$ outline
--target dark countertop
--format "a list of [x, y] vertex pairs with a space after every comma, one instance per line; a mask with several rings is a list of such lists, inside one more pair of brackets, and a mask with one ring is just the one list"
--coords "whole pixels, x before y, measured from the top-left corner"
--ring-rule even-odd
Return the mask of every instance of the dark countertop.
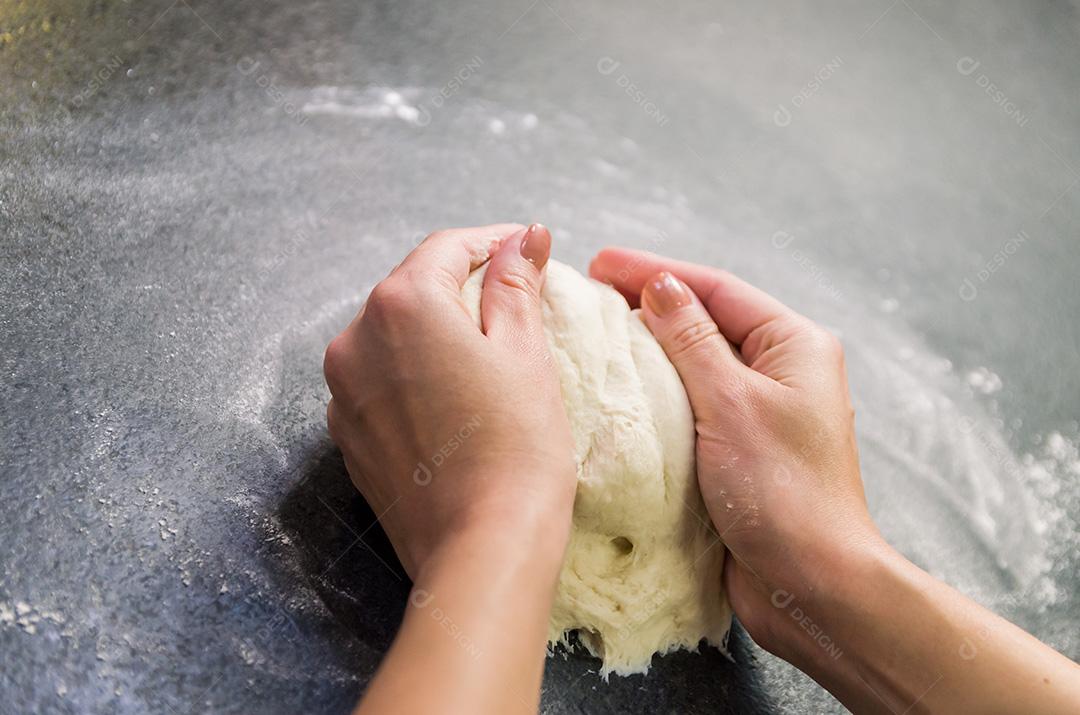
[[[1080, 10], [1074, 2], [833, 3], [755, 8], [695, 1], [664, 5], [474, 2], [451, 9], [422, 2], [205, 3], [48, 0], [0, 8], [0, 273], [0, 710], [16, 712], [345, 712], [354, 703], [394, 633], [409, 585], [325, 434], [321, 350], [357, 309], [368, 291], [429, 229], [539, 219], [554, 227], [557, 258], [580, 268], [603, 244], [624, 243], [731, 268], [841, 333], [847, 348], [868, 498], [885, 535], [911, 558], [1075, 658], [1080, 657], [1080, 462], [1077, 455], [1080, 232]], [[732, 663], [715, 651], [658, 658], [649, 676], [599, 681], [596, 662], [579, 655], [549, 659], [543, 699], [545, 713], [839, 711], [827, 693], [735, 632]]]

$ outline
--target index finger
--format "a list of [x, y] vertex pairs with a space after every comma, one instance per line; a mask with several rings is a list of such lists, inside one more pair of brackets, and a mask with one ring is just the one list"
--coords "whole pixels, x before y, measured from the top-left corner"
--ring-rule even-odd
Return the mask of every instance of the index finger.
[[740, 346], [755, 329], [781, 318], [796, 317], [796, 313], [772, 296], [727, 272], [722, 270], [667, 258], [650, 252], [617, 247], [609, 247], [602, 250], [591, 263], [589, 271], [591, 277], [610, 284], [622, 293], [634, 305], [639, 302], [641, 293], [648, 279], [660, 272], [667, 271], [685, 282], [701, 300], [722, 333], [731, 342]]
[[459, 292], [472, 271], [487, 260], [505, 237], [526, 228], [519, 224], [504, 223], [478, 227], [445, 229], [432, 233], [418, 246], [391, 272], [392, 276], [441, 281], [450, 289]]

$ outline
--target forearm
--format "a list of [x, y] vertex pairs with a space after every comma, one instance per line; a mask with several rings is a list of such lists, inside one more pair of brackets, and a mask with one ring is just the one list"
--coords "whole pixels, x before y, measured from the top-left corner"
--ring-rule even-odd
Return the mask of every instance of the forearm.
[[1080, 667], [1033, 637], [922, 571], [884, 544], [849, 555], [834, 588], [824, 587], [803, 606], [806, 615], [837, 649], [823, 648], [823, 637], [813, 637], [805, 622], [786, 618], [791, 660], [823, 685], [854, 712], [1002, 712], [1080, 713]]
[[418, 575], [397, 638], [356, 712], [360, 713], [413, 712], [443, 713], [458, 712], [536, 712], [546, 649], [547, 625], [565, 542], [561, 543], [557, 528], [547, 534], [538, 531], [523, 540], [506, 531], [501, 535], [487, 530], [468, 533], [441, 548]]

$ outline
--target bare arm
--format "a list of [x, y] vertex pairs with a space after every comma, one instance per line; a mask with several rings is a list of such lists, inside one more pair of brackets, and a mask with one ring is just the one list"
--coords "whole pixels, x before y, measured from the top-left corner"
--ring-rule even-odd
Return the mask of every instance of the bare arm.
[[458, 538], [433, 557], [416, 579], [404, 621], [392, 647], [357, 711], [362, 714], [396, 712], [528, 713], [537, 711], [546, 647], [548, 617], [554, 595], [562, 553], [545, 539], [544, 528], [537, 528], [531, 539], [521, 542], [506, 535], [524, 533], [514, 527], [494, 534], [480, 532]]
[[797, 619], [791, 617], [794, 600], [782, 612], [772, 641], [781, 655], [807, 673], [855, 712], [1080, 713], [1080, 667], [1028, 634], [920, 569], [883, 543], [840, 556], [832, 587], [818, 597], [806, 596], [805, 608], [819, 619], [818, 626], [845, 647], [843, 656], [831, 657]]

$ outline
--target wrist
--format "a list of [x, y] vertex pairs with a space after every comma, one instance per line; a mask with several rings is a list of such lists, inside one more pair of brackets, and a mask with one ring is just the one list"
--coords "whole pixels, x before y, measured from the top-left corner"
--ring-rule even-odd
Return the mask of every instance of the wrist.
[[[549, 618], [569, 533], [572, 505], [558, 509], [541, 507], [522, 490], [511, 488], [496, 500], [488, 498], [444, 518], [436, 531], [435, 544], [417, 564], [413, 587], [394, 649], [407, 672], [436, 674], [448, 684], [449, 695], [439, 695], [437, 706], [454, 710], [508, 711], [507, 702], [486, 703], [484, 699], [498, 700], [511, 691], [515, 702], [525, 702], [518, 693], [539, 693]], [[469, 700], [458, 707], [446, 700], [467, 685]], [[494, 478], [508, 484], [514, 475], [496, 471]]]
[[552, 548], [549, 540], [547, 545], [524, 544], [506, 534], [479, 527], [459, 531], [447, 537], [420, 566], [409, 599], [410, 611], [424, 611], [429, 604], [436, 607], [478, 642], [485, 642], [484, 630], [501, 623], [501, 627], [523, 633], [531, 631], [541, 640], [546, 636], [547, 621], [555, 595], [565, 547]]
[[540, 574], [558, 574], [569, 537], [561, 538], [554, 524], [547, 532], [540, 528], [529, 528], [519, 520], [512, 522], [498, 518], [485, 518], [454, 529], [433, 549], [420, 567], [417, 581], [426, 573], [456, 568], [464, 564], [478, 563], [489, 569], [512, 570], [528, 568]]
[[913, 579], [917, 568], [879, 536], [874, 539], [855, 544], [837, 556], [827, 584], [822, 584], [818, 595], [808, 599], [800, 615], [792, 611], [794, 604], [786, 610], [787, 630], [784, 639], [787, 660], [812, 677], [850, 706], [849, 698], [863, 696], [867, 679], [875, 681], [875, 687], [883, 691], [889, 687], [885, 680], [880, 680], [882, 644], [896, 644], [897, 630], [909, 615], [920, 611], [918, 585]]
[[440, 471], [438, 488], [453, 490], [457, 493], [432, 496], [434, 511], [428, 510], [428, 523], [416, 523], [402, 539], [409, 572], [415, 582], [422, 572], [447, 561], [478, 560], [496, 567], [501, 563], [525, 559], [534, 561], [538, 567], [550, 566], [558, 571], [569, 539], [577, 480], [572, 462], [559, 473], [547, 466], [524, 466], [524, 459], [516, 462], [471, 460]]
[[541, 578], [550, 578], [553, 584], [557, 578], [569, 540], [573, 499], [564, 504], [548, 503], [538, 495], [534, 498], [519, 494], [509, 494], [504, 497], [470, 505], [443, 534], [418, 566], [417, 583], [427, 574], [460, 568], [467, 564], [480, 564], [486, 569], [512, 572], [526, 569]]
[[762, 638], [754, 638], [763, 648], [808, 672], [839, 658], [843, 652], [858, 649], [853, 637], [860, 632], [859, 622], [866, 614], [867, 606], [881, 596], [876, 589], [896, 579], [907, 561], [872, 529], [863, 535], [801, 551], [798, 563], [781, 582], [765, 585], [769, 600]]

